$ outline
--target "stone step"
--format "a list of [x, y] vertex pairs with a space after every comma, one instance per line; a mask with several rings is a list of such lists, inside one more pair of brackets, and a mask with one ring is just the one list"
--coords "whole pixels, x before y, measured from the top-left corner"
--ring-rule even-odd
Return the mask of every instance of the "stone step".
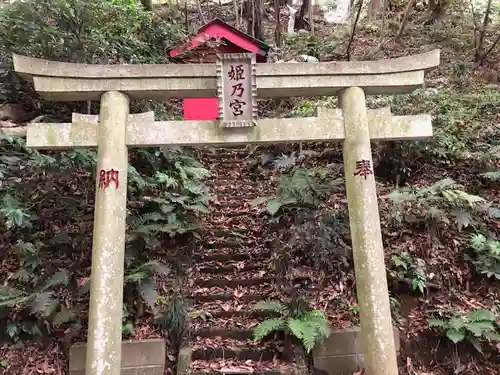
[[213, 287], [223, 287], [236, 288], [239, 286], [250, 286], [266, 284], [274, 281], [274, 278], [270, 276], [264, 277], [240, 278], [241, 276], [237, 276], [238, 278], [211, 278], [201, 279], [199, 278], [195, 279], [195, 285], [198, 287], [208, 288]]
[[[234, 293], [230, 293], [222, 291], [212, 293], [194, 293], [190, 296], [194, 301], [200, 303], [204, 302], [221, 301], [231, 301], [237, 299], [247, 303], [250, 302], [255, 302], [269, 298], [270, 298], [269, 294], [265, 293], [253, 294], [245, 294], [238, 297], [235, 296]], [[217, 287], [218, 288], [205, 288], [208, 289], [221, 289]]]
[[193, 337], [215, 337], [228, 338], [241, 341], [251, 340], [253, 336], [252, 331], [253, 327], [257, 326], [263, 319], [259, 319], [240, 315], [241, 316], [234, 316], [230, 318], [224, 317], [213, 317], [213, 315], [208, 317], [205, 321], [199, 319], [197, 320], [193, 320], [191, 324], [193, 335]]
[[[230, 317], [216, 317], [211, 314], [206, 314], [203, 319], [195, 318], [191, 320], [191, 326], [195, 336], [201, 336], [205, 337], [216, 336], [224, 337], [225, 333], [223, 332], [235, 331], [247, 333], [245, 340], [249, 338], [248, 333], [256, 326], [263, 321], [265, 317], [260, 316], [253, 317], [248, 315], [252, 310], [252, 305], [247, 305], [248, 310], [245, 315], [234, 315]], [[241, 341], [241, 338], [237, 339]]]
[[251, 258], [250, 254], [240, 253], [231, 253], [227, 252], [229, 253], [215, 253], [206, 255], [202, 255], [197, 257], [195, 254], [195, 258], [202, 259], [205, 261], [209, 262], [214, 261], [242, 261], [251, 259]]
[[229, 177], [225, 176], [225, 177], [220, 176], [216, 177], [214, 176], [206, 180], [215, 184], [221, 188], [225, 188], [230, 189], [228, 188], [233, 187], [244, 186], [246, 190], [251, 189], [256, 191], [261, 188], [265, 185], [268, 186], [271, 181], [256, 181], [255, 178], [243, 176], [239, 176], [239, 178]]
[[[234, 184], [236, 182], [244, 180], [242, 179], [251, 180], [246, 170], [241, 169], [246, 167], [244, 165], [240, 165], [237, 169], [236, 165], [234, 168], [222, 170], [222, 171], [217, 170], [208, 180], [213, 180], [211, 181], [217, 180], [217, 183], [224, 184], [224, 180], [230, 181]], [[213, 170], [213, 168], [210, 169]]]
[[269, 259], [271, 252], [269, 249], [262, 247], [262, 244], [257, 244], [249, 249], [247, 248], [243, 248], [239, 245], [231, 247], [220, 245], [219, 247], [203, 248], [194, 252], [193, 256], [196, 261], [204, 263], [205, 262], [235, 262], [252, 260], [256, 261], [262, 259]]
[[235, 203], [241, 201], [248, 201], [250, 202], [255, 199], [261, 196], [260, 192], [257, 190], [252, 191], [236, 190], [228, 190], [221, 191], [213, 191], [212, 193], [215, 197], [215, 199], [211, 201], [213, 205], [217, 206], [217, 204], [221, 205], [226, 202]]
[[223, 229], [225, 230], [218, 229], [212, 230], [209, 232], [213, 237], [222, 238], [233, 239], [237, 241], [239, 240], [237, 239], [247, 239], [245, 238], [247, 237], [242, 234], [249, 230], [247, 229], [249, 228], [237, 227], [231, 227], [228, 229]]
[[[232, 296], [228, 299], [227, 297], [207, 299], [210, 300], [231, 300], [233, 299], [246, 301], [245, 296], [258, 296], [276, 294], [277, 290], [277, 286], [271, 283], [264, 283], [266, 284], [254, 285], [242, 285], [237, 287], [227, 286], [194, 287], [191, 293], [193, 298], [204, 295], [219, 296]], [[253, 297], [247, 300], [254, 301]], [[270, 296], [264, 298], [272, 298]]]
[[[245, 215], [243, 214], [231, 216], [226, 215], [230, 212], [224, 211], [220, 211], [218, 215], [211, 215], [209, 220], [210, 224], [218, 226], [222, 228], [248, 228], [256, 226], [256, 220], [258, 216], [253, 213], [253, 211], [251, 215]], [[261, 227], [261, 223], [258, 223], [257, 227]]]
[[229, 159], [220, 159], [216, 161], [209, 164], [211, 169], [217, 170], [218, 175], [222, 175], [226, 173], [230, 176], [234, 175], [231, 171], [236, 171], [239, 173], [246, 173], [246, 169], [248, 168], [247, 160], [241, 159], [227, 158]]
[[214, 274], [221, 274], [242, 272], [262, 269], [262, 263], [251, 263], [243, 261], [230, 261], [228, 262], [214, 262], [206, 263], [202, 265], [195, 266], [195, 270], [197, 273]]
[[216, 182], [217, 187], [220, 187], [221, 189], [230, 187], [241, 186], [245, 187], [247, 189], [254, 189], [258, 188], [262, 186], [262, 181], [256, 181], [254, 177], [248, 174], [241, 174], [238, 178], [234, 178], [233, 175], [225, 176], [219, 175], [218, 178], [213, 178], [216, 176], [212, 176], [208, 178], [207, 177], [207, 181]]
[[215, 339], [211, 337], [197, 337], [191, 341], [189, 345], [192, 349], [192, 360], [212, 360], [217, 358], [234, 359], [244, 361], [248, 360], [257, 361], [272, 361], [280, 356], [279, 348], [277, 342], [258, 342], [251, 340], [240, 341], [228, 338], [222, 339]]
[[[211, 206], [213, 211], [220, 209], [220, 210], [229, 209], [245, 209], [250, 213], [253, 211], [258, 211], [261, 209], [251, 203], [254, 198], [249, 199], [243, 198], [236, 196], [224, 196], [219, 198], [216, 200], [211, 202]], [[257, 198], [258, 196], [254, 197]]]
[[[266, 311], [252, 310], [250, 304], [246, 304], [248, 305], [248, 309], [244, 310], [230, 310], [226, 311], [224, 310], [208, 311], [207, 314], [208, 315], [215, 319], [222, 318], [226, 319], [233, 318], [258, 319], [264, 319], [272, 317], [279, 317], [279, 313], [270, 312]], [[215, 302], [229, 302], [227, 301], [209, 301], [202, 304], [203, 307], [210, 303]], [[204, 309], [199, 311], [205, 311]], [[255, 303], [256, 301], [252, 301]]]
[[232, 248], [236, 248], [253, 247], [259, 245], [256, 240], [249, 239], [251, 240], [245, 239], [232, 237], [230, 238], [219, 238], [211, 240], [207, 240], [204, 246], [205, 249], [215, 249]]
[[253, 305], [260, 300], [246, 301], [239, 299], [232, 299], [230, 300], [215, 300], [195, 303], [191, 306], [190, 311], [196, 313], [195, 316], [205, 313], [207, 317], [207, 321], [210, 322], [214, 319], [227, 319], [231, 318], [237, 322], [241, 319], [254, 319], [261, 320], [266, 318], [279, 316], [279, 314], [272, 312], [256, 310], [253, 309]]
[[193, 334], [194, 337], [220, 337], [225, 339], [227, 338], [242, 341], [252, 339], [252, 331], [247, 329], [234, 328], [230, 329], [226, 328], [219, 328], [214, 327], [210, 328], [201, 328], [194, 331]]
[[237, 149], [222, 149], [216, 150], [216, 152], [212, 154], [206, 154], [208, 159], [213, 161], [218, 160], [237, 159], [235, 160], [241, 159], [241, 160], [246, 158], [249, 154], [249, 153], [248, 149], [244, 148], [241, 148]]
[[244, 361], [232, 359], [214, 359], [209, 361], [199, 360], [191, 362], [189, 375], [251, 375], [281, 375], [304, 374], [297, 371], [295, 365], [277, 361], [257, 361], [248, 360]]
[[[207, 159], [208, 162], [212, 168], [219, 167], [229, 166], [233, 168], [236, 167], [241, 167], [244, 162], [246, 161], [245, 158], [236, 158], [234, 157], [236, 156], [227, 154], [226, 157], [221, 158], [219, 157], [214, 157], [216, 158], [211, 157]], [[217, 155], [220, 156], [222, 155]]]
[[[210, 214], [212, 218], [235, 218], [239, 217], [246, 216], [250, 218], [264, 217], [266, 215], [265, 211], [264, 211], [257, 207], [253, 207], [238, 210], [236, 211], [232, 210], [220, 209], [220, 207], [212, 212]], [[217, 220], [216, 222], [221, 222]]]
[[218, 347], [211, 347], [199, 348], [193, 351], [192, 360], [211, 360], [216, 358], [235, 359], [239, 360], [268, 361], [272, 361], [277, 355], [277, 351], [271, 350], [266, 350], [260, 347], [228, 347], [220, 346]]
[[[199, 372], [193, 371], [188, 374], [191, 375], [222, 375], [220, 374], [227, 375], [289, 375], [293, 373], [285, 371], [273, 370], [261, 372], [248, 369], [244, 369], [235, 367], [233, 368], [229, 367], [227, 368], [222, 368], [218, 371], [214, 370]], [[211, 360], [210, 363], [214, 363]]]

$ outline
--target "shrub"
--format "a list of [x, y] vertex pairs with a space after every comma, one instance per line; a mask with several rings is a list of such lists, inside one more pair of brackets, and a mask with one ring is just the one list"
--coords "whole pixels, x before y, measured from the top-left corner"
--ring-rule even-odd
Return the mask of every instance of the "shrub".
[[[275, 196], [258, 198], [252, 201], [253, 205], [267, 204], [267, 212], [273, 216], [278, 214], [300, 209], [315, 209], [326, 199], [331, 192], [334, 186], [341, 184], [341, 180], [333, 180], [331, 176], [331, 171], [325, 168], [316, 168], [312, 169], [300, 168], [296, 168], [281, 177], [279, 183]], [[287, 160], [286, 169], [291, 164]], [[280, 159], [281, 162], [283, 166], [284, 159]]]
[[452, 342], [457, 343], [466, 340], [470, 341], [478, 351], [482, 353], [481, 341], [496, 342], [500, 341], [500, 328], [497, 322], [497, 318], [494, 313], [488, 310], [478, 309], [465, 315], [459, 314], [443, 319], [429, 319], [429, 327], [443, 331]]
[[481, 225], [481, 215], [485, 214], [493, 218], [500, 218], [500, 210], [479, 196], [471, 195], [464, 191], [462, 186], [449, 179], [445, 179], [439, 181], [427, 188], [412, 189], [408, 188], [397, 190], [389, 194], [389, 198], [393, 205], [392, 217], [396, 222], [400, 224], [404, 222], [413, 223], [423, 223], [433, 229], [439, 224], [452, 225], [453, 222], [459, 231], [470, 226]]
[[303, 301], [296, 301], [292, 300], [287, 306], [278, 301], [269, 300], [271, 301], [260, 301], [253, 306], [254, 310], [270, 312], [279, 314], [279, 317], [274, 318], [270, 318], [257, 325], [253, 330], [255, 340], [262, 340], [273, 333], [284, 332], [286, 340], [293, 337], [300, 341], [309, 355], [315, 346], [329, 336], [330, 332], [330, 325], [327, 318], [322, 311], [310, 309]]
[[399, 280], [405, 279], [407, 276], [411, 282], [411, 287], [413, 291], [419, 290], [418, 291], [423, 294], [426, 288], [427, 276], [425, 270], [421, 265], [423, 261], [414, 257], [411, 253], [407, 252], [403, 252], [400, 254], [394, 254], [390, 257], [395, 269], [388, 271]]
[[474, 266], [478, 272], [485, 275], [490, 278], [493, 277], [500, 281], [500, 241], [488, 238], [481, 234], [475, 234], [471, 236], [470, 243], [472, 254], [465, 256]]
[[[60, 152], [40, 152], [26, 148], [25, 139], [0, 134], [0, 231], [4, 231], [6, 239], [13, 235], [24, 240], [24, 254], [16, 274], [16, 280], [0, 279], [4, 287], [0, 299], [3, 309], [1, 323], [8, 322], [8, 333], [23, 332], [21, 328], [16, 330], [10, 326], [24, 327], [26, 322], [33, 320], [30, 304], [53, 290], [45, 287], [47, 267], [41, 268], [46, 254], [41, 254], [42, 247], [58, 254], [60, 261], [67, 269], [72, 263], [89, 260], [90, 237], [83, 233], [82, 244], [74, 241], [73, 231], [88, 231], [86, 224], [92, 216], [94, 186], [97, 155], [95, 151], [82, 149]], [[139, 63], [167, 63], [166, 48], [177, 43], [184, 35], [180, 25], [147, 12], [136, 0], [97, 1], [73, 0], [28, 0], [15, 2], [0, 8], [0, 49], [5, 63], [10, 63], [12, 53], [59, 61], [108, 64]], [[158, 239], [165, 232], [171, 237], [196, 235], [201, 214], [207, 212], [208, 191], [202, 180], [209, 174], [185, 149], [177, 148], [139, 149], [130, 152], [128, 187], [129, 220], [125, 277], [124, 335], [133, 333], [132, 323], [143, 310], [142, 305], [153, 309], [157, 299], [155, 276], [167, 274], [167, 266], [130, 252], [133, 247], [143, 256], [143, 249], [152, 249], [160, 243]], [[8, 69], [0, 86], [1, 101], [16, 102], [35, 107], [56, 122], [65, 121], [73, 111], [82, 111], [84, 103], [39, 103], [36, 94]], [[86, 302], [90, 283], [79, 283], [78, 295], [70, 294], [71, 285], [63, 283], [54, 286], [57, 290], [52, 299], [67, 307], [77, 321], [75, 303]], [[85, 278], [86, 265], [80, 265], [71, 276]], [[70, 240], [62, 244], [58, 243], [55, 238], [64, 235]], [[62, 307], [51, 312], [50, 320], [62, 311]], [[95, 104], [89, 107], [91, 111], [97, 108]], [[35, 275], [36, 283], [28, 275]], [[37, 310], [35, 318], [42, 317]], [[137, 103], [132, 103], [132, 112]]]
[[141, 7], [122, 1], [102, 1], [92, 2], [81, 0], [30, 0], [26, 1], [17, 1], [11, 5], [0, 9], [0, 41], [2, 41], [4, 52], [21, 54], [33, 57], [62, 61], [96, 63], [147, 63], [165, 61], [165, 44], [179, 40], [184, 35], [180, 27], [154, 16]]

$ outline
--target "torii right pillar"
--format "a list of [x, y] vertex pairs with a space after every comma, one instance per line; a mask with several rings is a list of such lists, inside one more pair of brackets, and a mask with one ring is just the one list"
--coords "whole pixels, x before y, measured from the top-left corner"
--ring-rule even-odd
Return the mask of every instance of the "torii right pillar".
[[371, 375], [398, 375], [398, 370], [387, 282], [375, 180], [372, 164], [372, 155], [370, 141], [370, 135], [364, 89], [357, 87], [351, 87], [339, 92], [340, 104], [343, 112], [345, 133], [344, 150], [344, 166], [346, 187], [356, 280], [357, 296], [359, 308], [362, 341], [366, 374]]

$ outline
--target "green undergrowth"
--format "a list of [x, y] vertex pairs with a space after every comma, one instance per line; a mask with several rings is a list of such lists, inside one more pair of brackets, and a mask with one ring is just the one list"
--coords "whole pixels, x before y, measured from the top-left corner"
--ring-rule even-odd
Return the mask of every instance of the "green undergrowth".
[[[400, 311], [399, 294], [407, 293], [417, 298], [425, 298], [430, 310], [440, 303], [432, 295], [464, 293], [462, 274], [471, 269], [471, 283], [475, 291], [482, 284], [494, 285], [498, 280], [498, 223], [500, 219], [500, 208], [495, 188], [500, 180], [500, 131], [499, 124], [500, 92], [496, 86], [485, 84], [483, 70], [472, 62], [474, 53], [473, 39], [464, 30], [464, 23], [445, 28], [434, 25], [415, 25], [410, 22], [404, 44], [412, 35], [416, 36], [412, 51], [442, 47], [442, 63], [438, 73], [430, 73], [426, 79], [427, 86], [405, 95], [369, 95], [366, 99], [368, 109], [390, 107], [393, 115], [432, 115], [433, 137], [416, 141], [372, 142], [376, 179], [389, 189], [388, 206], [381, 210], [384, 236], [392, 245], [386, 261], [391, 291], [391, 310], [395, 324], [405, 320]], [[254, 200], [254, 204], [262, 204], [269, 217], [270, 227], [279, 232], [281, 237], [290, 241], [274, 251], [273, 262], [281, 280], [293, 279], [296, 266], [313, 265], [314, 269], [339, 279], [353, 277], [348, 222], [343, 205], [336, 200], [325, 201], [322, 197], [341, 192], [333, 186], [325, 190], [324, 182], [318, 176], [325, 160], [331, 182], [342, 177], [344, 171], [336, 165], [342, 161], [342, 147], [332, 144], [318, 146], [303, 144], [298, 147], [290, 147], [280, 155], [265, 153], [251, 163], [252, 170], [274, 169], [274, 174], [279, 176], [275, 194]], [[476, 296], [485, 309], [457, 314], [452, 305], [440, 307], [441, 320], [430, 320], [429, 330], [449, 338], [454, 342], [467, 341], [483, 354], [482, 358], [489, 358], [498, 342], [498, 309], [495, 305], [495, 296]], [[346, 45], [340, 33], [326, 41], [302, 33], [287, 41], [286, 51], [290, 56], [328, 54], [337, 55]], [[296, 98], [288, 102], [278, 102], [274, 112], [287, 117], [314, 117], [318, 107], [338, 108], [337, 97], [316, 98]], [[411, 248], [392, 243], [391, 235], [411, 232]], [[362, 24], [360, 38], [376, 36], [380, 29]], [[280, 319], [269, 322], [269, 329], [282, 328]], [[369, 53], [364, 54], [358, 50], [357, 58], [369, 59]], [[457, 252], [449, 248], [451, 241], [459, 246]], [[459, 286], [444, 286], [451, 280]], [[357, 313], [357, 306], [351, 306], [353, 312]], [[441, 261], [447, 265], [437, 267]], [[351, 322], [357, 322], [355, 314]]]
[[[15, 262], [15, 272], [3, 274], [0, 298], [0, 337], [9, 338], [18, 343], [31, 335], [41, 336], [65, 328], [68, 337], [78, 334], [85, 324], [88, 299], [91, 243], [85, 233], [92, 228], [96, 155], [95, 151], [81, 150], [45, 155], [25, 148], [24, 140], [2, 135], [0, 147], [0, 169], [4, 175], [0, 192], [0, 226], [7, 241], [0, 244], [4, 261]], [[208, 212], [208, 191], [202, 180], [210, 174], [187, 151], [177, 148], [165, 148], [158, 150], [136, 150], [130, 161], [128, 184], [128, 210], [125, 273], [125, 314], [128, 318], [125, 326], [136, 323], [146, 313], [155, 312], [158, 293], [155, 276], [171, 276], [171, 268], [177, 264], [173, 256], [166, 256], [160, 261], [151, 259], [150, 254], [163, 246], [167, 238], [171, 238], [170, 242], [174, 247], [177, 239], [185, 241], [198, 236], [200, 218]], [[74, 264], [80, 264], [76, 271]], [[54, 258], [59, 260], [52, 264]]]
[[268, 318], [253, 328], [254, 339], [260, 341], [266, 339], [272, 334], [284, 334], [285, 346], [290, 346], [292, 339], [298, 340], [304, 348], [307, 355], [310, 355], [315, 346], [320, 343], [330, 335], [330, 324], [323, 311], [310, 308], [303, 299], [296, 298], [290, 300], [285, 304], [277, 300], [260, 301], [253, 306], [253, 310], [277, 314], [278, 316], [274, 318]]
[[[0, 101], [23, 103], [27, 109], [36, 110], [52, 120], [61, 121], [71, 118], [71, 111], [86, 112], [88, 105], [81, 103], [57, 103], [45, 101], [36, 96], [29, 84], [19, 79], [12, 70], [12, 53], [51, 60], [100, 64], [128, 64], [168, 63], [167, 50], [184, 40], [185, 33], [180, 23], [171, 22], [169, 13], [162, 13], [161, 17], [145, 10], [141, 6], [129, 1], [105, 1], [89, 2], [81, 0], [28, 0], [0, 8], [0, 50], [3, 63], [9, 67], [1, 72]], [[155, 110], [157, 117], [163, 118], [167, 116], [165, 104], [153, 101], [136, 101], [131, 104], [131, 112]], [[99, 103], [93, 103], [90, 107], [94, 114], [98, 112]]]
[[[497, 109], [500, 105], [500, 91], [492, 89], [475, 90], [470, 92], [449, 88], [429, 88], [416, 90], [411, 94], [388, 96], [367, 96], [367, 108], [390, 107], [393, 115], [415, 115], [428, 114], [432, 116], [433, 136], [426, 140], [393, 142], [393, 152], [398, 152], [393, 155], [386, 155], [394, 159], [403, 157], [407, 160], [417, 160], [434, 164], [438, 163], [446, 165], [467, 161], [476, 163], [475, 173], [482, 178], [493, 180], [498, 178], [498, 171], [493, 164], [500, 159], [500, 129], [495, 124], [499, 121]], [[294, 117], [301, 117], [314, 116], [318, 107], [336, 108], [339, 104], [335, 97], [300, 101], [289, 114]], [[381, 151], [385, 143], [379, 141], [377, 150]]]
[[[80, 335], [87, 322], [91, 245], [92, 231], [97, 160], [97, 151], [84, 149], [56, 152], [40, 152], [27, 148], [24, 139], [0, 134], [0, 230], [2, 234], [0, 245], [0, 263], [9, 265], [0, 274], [0, 340], [7, 340], [20, 346], [26, 340], [62, 334], [69, 340]], [[157, 304], [162, 298], [173, 301], [156, 286], [159, 279], [177, 277], [180, 272], [175, 249], [199, 236], [201, 219], [208, 211], [208, 190], [203, 180], [211, 174], [197, 160], [196, 151], [177, 147], [130, 150], [128, 173], [127, 196], [128, 203], [125, 274], [123, 335], [133, 337], [135, 324], [176, 304]], [[168, 63], [166, 49], [178, 43], [185, 36], [180, 24], [170, 22], [168, 11], [159, 16], [143, 9], [139, 2], [129, 1], [29, 0], [2, 7], [0, 11], [0, 48], [4, 63], [10, 66], [12, 53], [58, 61], [111, 64]], [[98, 113], [99, 103], [56, 103], [43, 101], [35, 95], [32, 87], [15, 75], [10, 67], [2, 73], [0, 98], [3, 102], [20, 103], [28, 110], [43, 114], [44, 121], [65, 122], [73, 112]], [[167, 117], [165, 103], [147, 102], [132, 102], [131, 111], [155, 110], [156, 117]], [[154, 254], [167, 245], [174, 250], [158, 258]]]

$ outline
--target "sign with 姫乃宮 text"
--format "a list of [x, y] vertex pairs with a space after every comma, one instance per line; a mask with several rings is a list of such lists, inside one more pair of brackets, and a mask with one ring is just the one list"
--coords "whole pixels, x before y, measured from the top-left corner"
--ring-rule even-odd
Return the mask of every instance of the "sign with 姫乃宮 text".
[[248, 127], [255, 126], [257, 114], [256, 93], [255, 56], [249, 53], [237, 53], [235, 54], [223, 54], [217, 55], [217, 70], [219, 111], [220, 127]]

